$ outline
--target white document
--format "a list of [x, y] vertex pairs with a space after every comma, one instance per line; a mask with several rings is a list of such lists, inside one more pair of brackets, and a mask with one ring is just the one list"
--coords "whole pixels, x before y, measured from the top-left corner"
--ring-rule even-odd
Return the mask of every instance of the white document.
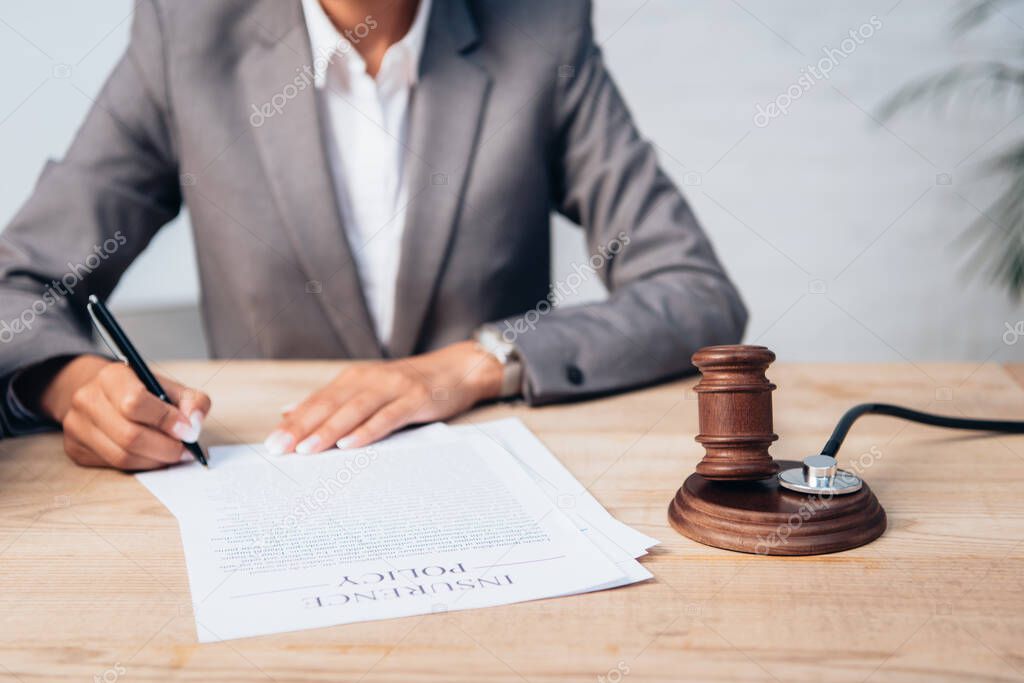
[[461, 437], [472, 439], [491, 439], [510, 457], [515, 459], [532, 478], [544, 494], [622, 571], [622, 578], [600, 588], [612, 588], [652, 578], [652, 574], [634, 559], [646, 554], [647, 549], [660, 542], [655, 539], [640, 533], [612, 517], [587, 490], [518, 418], [507, 418], [501, 420], [449, 427], [437, 423], [417, 430], [394, 435], [381, 444], [386, 447], [396, 443], [402, 444], [425, 440], [439, 443]]
[[[463, 435], [482, 434], [493, 439], [511, 456], [517, 459], [523, 467], [534, 479], [545, 494], [586, 532], [590, 533], [595, 543], [609, 545], [632, 557], [640, 557], [650, 548], [660, 543], [657, 539], [638, 532], [613, 517], [518, 418], [507, 418], [501, 420], [451, 427], [454, 432]], [[433, 435], [437, 431], [421, 431], [422, 436]]]
[[306, 456], [267, 456], [255, 445], [212, 448], [210, 471], [194, 463], [136, 476], [179, 518], [200, 642], [206, 642], [352, 622], [503, 604], [586, 591], [647, 578], [619, 567], [547, 498], [517, 462], [489, 439], [439, 439], [428, 431], [401, 435], [379, 447]]
[[377, 447], [381, 448], [430, 442], [439, 443], [465, 438], [489, 438], [510, 457], [515, 459], [532, 478], [545, 495], [579, 526], [599, 547], [611, 546], [611, 556], [636, 558], [645, 555], [648, 549], [659, 543], [657, 539], [641, 533], [614, 518], [518, 418], [506, 418], [499, 420], [453, 426], [437, 423], [397, 433], [378, 443]]

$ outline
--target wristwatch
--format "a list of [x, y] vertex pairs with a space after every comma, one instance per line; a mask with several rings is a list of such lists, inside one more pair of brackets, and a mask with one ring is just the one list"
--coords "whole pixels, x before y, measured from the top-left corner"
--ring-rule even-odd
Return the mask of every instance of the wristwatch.
[[520, 395], [522, 391], [522, 365], [515, 345], [505, 340], [499, 332], [493, 327], [485, 325], [477, 329], [473, 336], [474, 341], [480, 346], [482, 350], [494, 357], [503, 366], [503, 374], [499, 398], [507, 398]]

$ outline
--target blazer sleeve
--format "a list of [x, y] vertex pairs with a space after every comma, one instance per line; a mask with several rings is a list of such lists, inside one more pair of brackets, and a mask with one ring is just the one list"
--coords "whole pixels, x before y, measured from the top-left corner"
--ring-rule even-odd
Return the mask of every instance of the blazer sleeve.
[[558, 211], [585, 229], [590, 260], [576, 265], [570, 278], [597, 274], [611, 292], [606, 302], [552, 309], [549, 300], [515, 318], [498, 322], [504, 338], [516, 345], [524, 366], [524, 396], [530, 404], [543, 404], [647, 384], [691, 370], [690, 356], [705, 345], [737, 343], [742, 337], [748, 315], [738, 293], [720, 265], [707, 238], [685, 199], [659, 166], [654, 149], [640, 135], [593, 39], [588, 1], [562, 66], [558, 66], [552, 163], [552, 200]]
[[62, 161], [48, 161], [31, 195], [0, 237], [0, 431], [8, 435], [35, 431], [50, 425], [33, 417], [18, 405], [11, 389], [12, 378], [22, 369], [52, 358], [95, 352], [84, 303], [90, 293], [106, 298], [122, 274], [160, 228], [180, 211], [181, 200], [168, 103], [164, 39], [160, 16], [154, 0], [137, 3], [129, 47], [100, 92]]

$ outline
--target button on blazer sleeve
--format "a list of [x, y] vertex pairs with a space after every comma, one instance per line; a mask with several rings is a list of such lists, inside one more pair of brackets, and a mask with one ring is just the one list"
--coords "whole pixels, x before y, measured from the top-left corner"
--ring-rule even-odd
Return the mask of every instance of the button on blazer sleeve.
[[498, 324], [506, 340], [514, 341], [524, 364], [524, 393], [528, 403], [539, 404], [646, 384], [690, 370], [690, 355], [701, 346], [739, 342], [748, 318], [739, 294], [723, 270], [687, 202], [659, 166], [654, 148], [639, 135], [627, 108], [604, 65], [592, 34], [589, 3], [584, 3], [576, 25], [582, 28], [566, 39], [568, 50], [557, 70], [558, 87], [554, 110], [553, 203], [559, 211], [585, 229], [590, 261], [574, 265], [580, 277], [598, 274], [611, 293], [608, 300], [598, 303], [554, 309], [539, 301], [537, 309]]
[[[149, 0], [144, 0], [136, 6], [129, 48], [106, 82], [62, 161], [47, 163], [31, 196], [0, 237], [0, 387], [6, 386], [18, 370], [51, 358], [95, 351], [84, 304], [89, 294], [107, 297], [125, 269], [161, 227], [178, 213], [182, 201], [173, 146], [163, 50], [165, 45], [158, 8]], [[6, 433], [32, 431], [33, 426], [16, 410], [6, 392], [0, 398], [0, 426]]]

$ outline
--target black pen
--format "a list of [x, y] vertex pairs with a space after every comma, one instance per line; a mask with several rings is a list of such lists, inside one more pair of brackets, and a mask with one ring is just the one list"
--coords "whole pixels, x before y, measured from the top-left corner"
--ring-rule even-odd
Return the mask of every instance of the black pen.
[[[148, 391], [162, 401], [170, 405], [174, 405], [109, 310], [95, 295], [89, 295], [87, 310], [94, 324], [113, 352], [123, 360], [133, 371]], [[207, 459], [198, 442], [192, 443], [182, 441], [183, 446], [190, 452], [201, 465], [208, 467]]]

